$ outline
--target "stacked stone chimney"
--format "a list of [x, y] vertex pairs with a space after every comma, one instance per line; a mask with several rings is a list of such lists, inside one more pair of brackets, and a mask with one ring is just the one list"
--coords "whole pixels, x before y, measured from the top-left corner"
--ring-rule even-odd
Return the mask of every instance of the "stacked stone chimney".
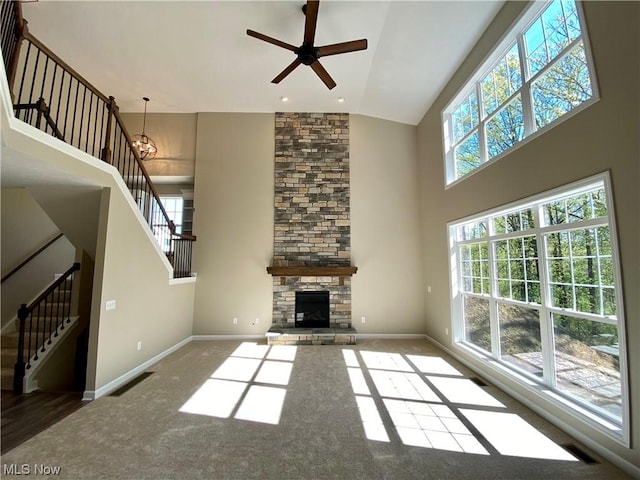
[[[351, 264], [350, 252], [349, 115], [341, 113], [275, 113], [275, 219], [274, 252], [272, 266], [347, 266]], [[337, 326], [351, 326], [351, 298], [350, 277], [297, 276], [279, 277], [273, 276], [273, 326], [292, 326], [294, 321], [295, 290], [329, 290], [331, 324]]]

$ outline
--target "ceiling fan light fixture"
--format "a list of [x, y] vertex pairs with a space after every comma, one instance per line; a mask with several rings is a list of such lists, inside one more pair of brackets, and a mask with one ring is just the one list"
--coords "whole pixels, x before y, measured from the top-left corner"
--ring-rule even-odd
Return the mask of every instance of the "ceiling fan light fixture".
[[132, 145], [138, 152], [141, 160], [150, 160], [156, 157], [157, 151], [156, 143], [149, 137], [145, 134], [147, 102], [151, 99], [147, 97], [143, 97], [145, 104], [142, 133], [134, 135], [132, 138]]
[[315, 38], [319, 7], [319, 0], [308, 0], [302, 8], [305, 16], [305, 23], [303, 43], [298, 47], [247, 28], [246, 34], [250, 36], [293, 52], [297, 56], [284, 70], [273, 79], [272, 83], [278, 84], [299, 66], [304, 65], [309, 66], [316, 74], [329, 90], [335, 88], [336, 82], [318, 60], [322, 57], [365, 50], [369, 47], [367, 40], [363, 39], [321, 46], [315, 46]]

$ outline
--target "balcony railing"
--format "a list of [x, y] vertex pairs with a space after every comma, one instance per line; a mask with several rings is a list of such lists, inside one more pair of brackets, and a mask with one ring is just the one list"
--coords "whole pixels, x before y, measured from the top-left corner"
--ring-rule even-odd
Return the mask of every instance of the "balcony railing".
[[102, 93], [31, 34], [23, 17], [19, 2], [2, 2], [0, 39], [8, 83], [12, 96], [15, 117], [79, 149], [112, 165], [119, 171], [141, 212], [174, 268], [174, 278], [191, 276], [191, 260], [192, 244], [197, 237], [177, 233], [176, 228], [168, 215], [122, 120], [115, 99]]

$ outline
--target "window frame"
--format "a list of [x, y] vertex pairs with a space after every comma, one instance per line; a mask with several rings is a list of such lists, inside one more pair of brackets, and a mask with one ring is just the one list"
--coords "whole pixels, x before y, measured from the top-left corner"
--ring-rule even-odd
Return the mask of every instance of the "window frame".
[[[629, 382], [627, 364], [627, 347], [625, 316], [620, 260], [610, 175], [608, 171], [521, 200], [448, 223], [447, 228], [449, 240], [449, 268], [452, 346], [454, 350], [465, 352], [481, 362], [482, 367], [513, 380], [520, 386], [531, 392], [536, 398], [553, 403], [580, 421], [589, 425], [626, 447], [630, 446]], [[609, 226], [615, 295], [617, 309], [615, 322], [618, 328], [619, 366], [621, 389], [621, 413], [619, 421], [614, 415], [609, 415], [574, 396], [567, 395], [555, 387], [555, 371], [552, 367], [553, 357], [558, 351], [554, 348], [549, 352], [549, 347], [554, 345], [554, 333], [551, 315], [560, 314], [607, 323], [606, 316], [551, 306], [547, 267], [547, 257], [544, 245], [544, 234], [556, 230], [573, 230], [571, 223], [556, 225], [542, 225], [537, 219], [534, 229], [538, 242], [538, 253], [541, 303], [534, 303], [499, 297], [497, 290], [497, 276], [495, 271], [490, 272], [490, 294], [465, 292], [462, 283], [461, 260], [458, 253], [459, 245], [486, 242], [488, 246], [490, 271], [495, 269], [493, 241], [530, 235], [531, 229], [494, 235], [490, 219], [496, 216], [532, 207], [536, 216], [543, 204], [568, 195], [588, 191], [600, 182], [603, 186], [607, 205], [607, 216], [594, 219], [589, 219], [578, 222], [581, 227], [601, 224], [604, 217]], [[489, 300], [489, 309], [497, 309], [501, 303], [540, 310], [542, 343], [547, 345], [547, 353], [542, 353], [544, 361], [543, 377], [537, 377], [501, 359], [499, 333], [494, 323], [500, 323], [496, 312], [490, 312], [491, 336], [491, 351], [486, 350], [467, 341], [463, 308], [465, 296]], [[489, 229], [485, 237], [459, 240], [457, 236], [458, 227], [485, 220]]]
[[[556, 126], [597, 102], [600, 98], [595, 66], [591, 50], [587, 27], [581, 1], [576, 0], [575, 3], [581, 30], [581, 35], [568, 43], [556, 56], [534, 75], [528, 78], [528, 67], [525, 56], [526, 52], [524, 41], [524, 35], [531, 25], [536, 22], [553, 0], [548, 0], [543, 2], [532, 2], [519, 16], [449, 102], [441, 112], [442, 138], [444, 157], [444, 181], [445, 189], [451, 188], [460, 182], [499, 160]], [[582, 41], [592, 90], [592, 97], [538, 129], [535, 128], [535, 113], [532, 100], [532, 85], [543, 75], [548, 72], [572, 50], [578, 46]], [[482, 81], [516, 44], [518, 48], [522, 77], [522, 86], [512, 93], [487, 116], [484, 112], [485, 108], [482, 96]], [[522, 104], [523, 130], [523, 138], [510, 147], [493, 157], [489, 157], [485, 132], [485, 125], [519, 96]], [[454, 137], [452, 115], [462, 102], [475, 91], [478, 113], [478, 124], [455, 142]], [[455, 156], [455, 148], [463, 143], [472, 136], [475, 131], [478, 135], [479, 147], [479, 166], [457, 179]]]

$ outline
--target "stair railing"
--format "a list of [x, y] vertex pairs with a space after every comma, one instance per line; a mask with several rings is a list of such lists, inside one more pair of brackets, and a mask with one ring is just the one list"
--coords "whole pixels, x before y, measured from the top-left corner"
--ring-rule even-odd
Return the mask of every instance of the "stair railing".
[[25, 259], [23, 260], [10, 271], [5, 275], [2, 276], [0, 283], [3, 283], [28, 264], [39, 255], [52, 245], [59, 239], [63, 237], [63, 233], [58, 233]]
[[22, 304], [18, 311], [19, 330], [18, 351], [17, 360], [14, 369], [14, 392], [22, 395], [25, 374], [32, 366], [32, 361], [37, 361], [52, 343], [54, 338], [61, 334], [67, 324], [71, 322], [71, 310], [74, 272], [80, 269], [80, 263], [75, 263], [63, 275], [56, 280], [30, 304]]
[[[174, 277], [191, 276], [191, 261], [192, 243], [196, 240], [195, 236], [177, 233], [175, 225], [170, 219], [122, 120], [114, 96], [107, 97], [62, 60], [29, 32], [26, 20], [22, 19], [22, 12], [19, 2], [2, 2], [0, 13], [2, 23], [0, 43], [2, 48], [9, 87], [12, 93], [15, 117], [77, 148], [114, 166], [119, 172], [157, 240], [174, 268]], [[181, 262], [175, 265], [176, 258]]]

